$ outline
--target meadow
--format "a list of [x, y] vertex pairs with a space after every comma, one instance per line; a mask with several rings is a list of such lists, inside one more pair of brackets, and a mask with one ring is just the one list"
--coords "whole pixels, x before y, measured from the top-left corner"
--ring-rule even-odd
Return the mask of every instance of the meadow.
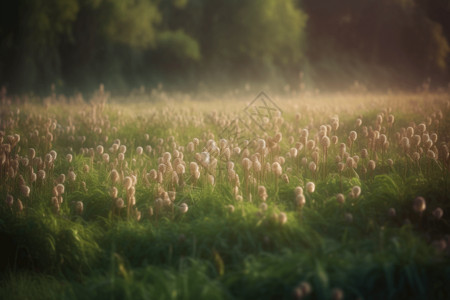
[[229, 94], [206, 101], [180, 94], [172, 95], [159, 90], [151, 94], [115, 98], [100, 90], [87, 100], [53, 95], [44, 99], [30, 97], [2, 98], [0, 132], [0, 248], [0, 299], [450, 299], [450, 196], [449, 191], [450, 93], [316, 94], [270, 96], [271, 102], [251, 102], [256, 95]]

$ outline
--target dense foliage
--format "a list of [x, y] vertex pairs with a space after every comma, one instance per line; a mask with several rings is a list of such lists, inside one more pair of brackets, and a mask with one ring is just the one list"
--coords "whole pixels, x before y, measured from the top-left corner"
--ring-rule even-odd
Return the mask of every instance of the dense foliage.
[[274, 86], [289, 85], [292, 89], [311, 88], [332, 89], [349, 86], [356, 80], [372, 89], [384, 89], [388, 87], [416, 87], [429, 78], [441, 85], [447, 85], [448, 78], [450, 27], [448, 20], [449, 5], [444, 0], [400, 0], [390, 1], [368, 0], [364, 1], [266, 0], [172, 0], [168, 1], [148, 0], [40, 0], [34, 1], [19, 0], [3, 2], [0, 11], [0, 83], [13, 92], [48, 92], [53, 82], [60, 91], [71, 93], [79, 90], [92, 92], [101, 82], [114, 91], [125, 91], [143, 86], [155, 86], [160, 83], [181, 88], [195, 89], [199, 86], [241, 87], [248, 83], [252, 84], [269, 83]]

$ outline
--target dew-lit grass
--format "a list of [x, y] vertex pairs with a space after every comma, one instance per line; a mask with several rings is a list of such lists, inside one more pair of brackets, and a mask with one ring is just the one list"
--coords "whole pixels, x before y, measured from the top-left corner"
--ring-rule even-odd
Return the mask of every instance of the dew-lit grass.
[[108, 99], [107, 94], [98, 93], [88, 102], [72, 99], [29, 99], [1, 104], [0, 228], [2, 277], [0, 295], [6, 299], [139, 299], [143, 298], [184, 299], [242, 298], [249, 299], [381, 299], [415, 298], [444, 299], [449, 296], [450, 263], [449, 127], [450, 98], [449, 94], [372, 94], [279, 96], [273, 99], [283, 112], [267, 116], [261, 127], [245, 118], [237, 128], [260, 128], [252, 131], [227, 131], [251, 100], [240, 97], [200, 101], [185, 96], [153, 95], [153, 103], [136, 99]]

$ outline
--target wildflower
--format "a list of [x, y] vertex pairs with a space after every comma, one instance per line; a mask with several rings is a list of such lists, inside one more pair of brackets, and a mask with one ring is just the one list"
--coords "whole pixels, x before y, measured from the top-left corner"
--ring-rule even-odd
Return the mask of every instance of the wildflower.
[[250, 159], [249, 158], [245, 158], [242, 160], [242, 164], [245, 171], [247, 172], [251, 169], [252, 165], [252, 163]]
[[303, 194], [300, 194], [296, 195], [296, 204], [301, 208], [305, 205], [306, 201], [305, 196]]
[[261, 211], [265, 211], [269, 208], [268, 207], [267, 203], [263, 202], [264, 203], [261, 203], [259, 207]]
[[291, 158], [296, 158], [298, 154], [298, 152], [297, 148], [291, 148], [289, 153], [290, 153]]
[[234, 206], [230, 204], [231, 205], [227, 205], [226, 207], [229, 212], [232, 213], [234, 212], [235, 208]]
[[275, 161], [272, 165], [272, 171], [276, 174], [274, 175], [281, 176], [282, 172], [282, 169], [280, 163], [276, 162]]
[[185, 214], [188, 210], [188, 205], [186, 203], [182, 203], [179, 208], [179, 211], [183, 214]]
[[287, 217], [286, 213], [282, 212], [280, 212], [278, 216], [278, 218], [281, 225], [282, 223], [282, 225], [286, 223], [287, 221]]
[[49, 164], [52, 163], [53, 159], [54, 160], [52, 155], [49, 153], [45, 155], [45, 162]]
[[426, 202], [424, 198], [420, 196], [419, 196], [415, 198], [413, 202], [413, 207], [414, 211], [418, 213], [422, 213], [426, 208]]
[[331, 139], [331, 143], [335, 145], [338, 143], [339, 138], [336, 136], [332, 136]]
[[26, 185], [21, 185], [21, 192], [24, 197], [29, 197], [30, 193], [31, 190], [29, 189], [31, 188]]
[[19, 199], [17, 199], [17, 207], [19, 211], [22, 211], [24, 206], [23, 205], [22, 201]]
[[309, 193], [313, 193], [315, 190], [315, 184], [312, 182], [308, 182], [306, 185], [306, 189]]
[[432, 213], [434, 218], [438, 220], [440, 220], [442, 217], [444, 213], [442, 209], [439, 207], [435, 209]]
[[75, 210], [77, 214], [81, 215], [82, 214], [84, 209], [84, 205], [82, 201], [77, 201], [75, 206]]
[[280, 143], [282, 139], [282, 135], [281, 132], [280, 132], [276, 133], [276, 134], [273, 140], [274, 140], [275, 143]]
[[353, 198], [358, 198], [360, 196], [361, 192], [361, 188], [358, 186], [354, 186], [351, 191], [351, 194]]
[[110, 176], [111, 180], [113, 184], [117, 183], [119, 179], [119, 174], [117, 170], [113, 169], [112, 171], [111, 169]]
[[34, 148], [29, 148], [28, 155], [30, 160], [33, 160], [35, 158], [36, 152]]
[[336, 199], [339, 204], [344, 204], [345, 202], [345, 197], [342, 193], [338, 193], [340, 194], [337, 194]]
[[104, 151], [104, 147], [100, 145], [98, 145], [96, 149], [97, 153], [101, 155], [101, 153], [102, 155]]
[[265, 186], [261, 186], [263, 185], [259, 186], [258, 187], [258, 196], [264, 201], [266, 201], [267, 197], [268, 197], [267, 192]]
[[56, 190], [58, 194], [58, 196], [62, 195], [64, 192], [65, 188], [63, 184], [59, 184], [56, 186]]
[[422, 133], [426, 131], [426, 124], [424, 123], [420, 123], [422, 124], [419, 124], [417, 128], [420, 133]]
[[55, 161], [57, 157], [57, 152], [55, 150], [51, 150], [49, 153], [52, 157], [52, 161]]
[[46, 176], [46, 174], [45, 170], [39, 170], [37, 174], [38, 177], [41, 181], [45, 180]]
[[138, 155], [142, 155], [143, 153], [143, 148], [140, 146], [139, 145], [136, 149], [136, 154]]
[[215, 179], [213, 175], [209, 174], [208, 174], [207, 178], [208, 182], [210, 185], [214, 185], [215, 183]]
[[135, 211], [135, 217], [136, 221], [139, 221], [140, 220], [142, 215], [141, 213], [137, 208]]
[[32, 171], [31, 176], [30, 174], [30, 179], [31, 183], [35, 182], [37, 178], [37, 174]]
[[376, 165], [375, 161], [374, 160], [370, 160], [368, 164], [368, 169], [372, 171], [375, 169]]
[[330, 147], [330, 143], [331, 143], [330, 139], [326, 136], [323, 136], [321, 140], [321, 145], [326, 148]]
[[69, 181], [74, 182], [76, 179], [76, 175], [74, 171], [69, 171], [68, 173], [68, 177]]
[[125, 204], [124, 205], [124, 200], [122, 198], [118, 198], [114, 200], [115, 206], [119, 209], [123, 208]]
[[294, 191], [296, 196], [302, 194], [303, 194], [303, 188], [299, 186], [297, 186]]

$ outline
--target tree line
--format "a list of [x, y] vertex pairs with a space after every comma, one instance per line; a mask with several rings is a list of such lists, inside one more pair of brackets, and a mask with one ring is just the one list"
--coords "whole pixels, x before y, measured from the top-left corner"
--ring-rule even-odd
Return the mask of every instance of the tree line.
[[58, 90], [67, 93], [91, 91], [103, 82], [108, 90], [123, 92], [143, 86], [151, 87], [160, 83], [176, 89], [195, 89], [201, 86], [229, 87], [263, 83], [283, 86], [288, 85], [293, 89], [305, 88], [335, 89], [346, 88], [356, 80], [372, 89], [399, 88], [414, 88], [426, 80], [445, 86], [449, 78], [450, 1], [442, 0], [250, 0], [9, 0], [0, 5], [0, 84], [17, 93], [24, 92], [48, 93], [52, 83]]

